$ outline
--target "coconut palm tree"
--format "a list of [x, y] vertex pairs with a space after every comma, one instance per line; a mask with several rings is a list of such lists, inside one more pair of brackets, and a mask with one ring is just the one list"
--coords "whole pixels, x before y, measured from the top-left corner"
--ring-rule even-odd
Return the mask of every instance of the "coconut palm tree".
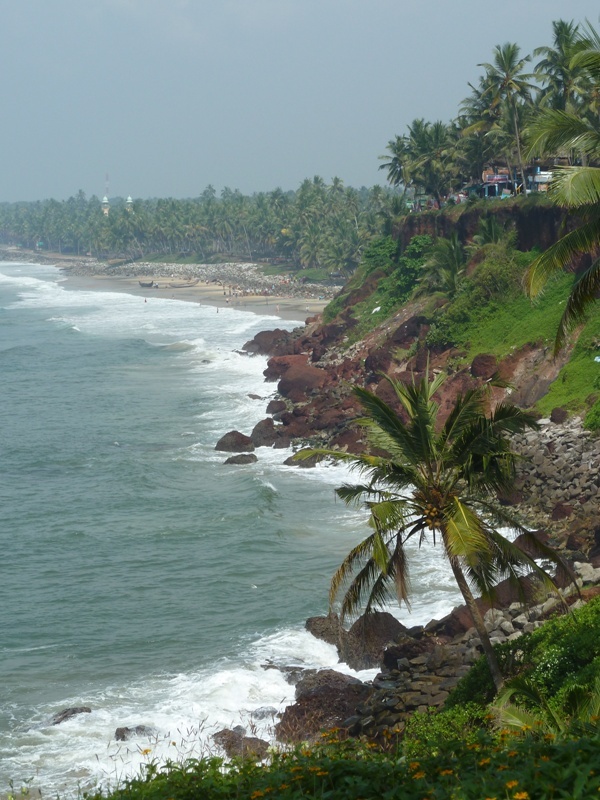
[[415, 296], [419, 296], [441, 290], [448, 298], [454, 297], [464, 276], [466, 263], [464, 250], [459, 239], [458, 234], [455, 230], [449, 238], [440, 238], [435, 244], [429, 256], [421, 268]]
[[[575, 257], [583, 253], [591, 254], [592, 264], [576, 280], [566, 304], [555, 340], [555, 353], [562, 348], [570, 331], [584, 319], [589, 308], [596, 301], [600, 286], [600, 166], [600, 121], [590, 115], [586, 117], [560, 110], [549, 109], [542, 112], [530, 129], [532, 153], [556, 152], [562, 150], [573, 150], [583, 154], [588, 162], [585, 166], [567, 167], [557, 170], [550, 187], [549, 194], [557, 204], [575, 212], [581, 223], [538, 257], [532, 264], [527, 274], [527, 291], [533, 297], [539, 295], [550, 276], [570, 265]], [[584, 70], [590, 87], [600, 93], [600, 38], [587, 41], [588, 46], [576, 53], [571, 64]]]
[[[336, 494], [347, 503], [366, 507], [372, 533], [349, 552], [331, 581], [330, 600], [332, 606], [342, 591], [341, 616], [352, 614], [366, 601], [366, 613], [384, 602], [393, 587], [399, 601], [408, 604], [410, 587], [407, 543], [441, 545], [480, 637], [496, 688], [502, 687], [503, 678], [478, 606], [474, 598], [474, 589], [490, 600], [499, 579], [506, 576], [516, 582], [522, 571], [535, 572], [546, 585], [556, 588], [546, 572], [537, 565], [532, 555], [542, 556], [562, 565], [557, 555], [519, 525], [493, 501], [497, 492], [510, 486], [514, 477], [515, 458], [507, 437], [526, 428], [537, 427], [532, 418], [511, 404], [500, 403], [491, 414], [485, 414], [486, 393], [484, 389], [472, 390], [459, 397], [444, 424], [439, 426], [439, 407], [433, 398], [443, 382], [443, 375], [431, 380], [426, 376], [408, 386], [389, 379], [407, 421], [403, 421], [393, 408], [365, 389], [355, 387], [354, 394], [366, 412], [360, 421], [377, 453], [383, 451], [388, 455], [354, 455], [337, 451], [315, 450], [303, 451], [296, 456], [329, 455], [354, 467], [365, 478], [361, 483], [339, 487]], [[499, 533], [498, 525], [508, 526], [522, 533], [523, 549]]]
[[505, 43], [494, 48], [493, 57], [493, 62], [481, 64], [486, 70], [486, 76], [487, 90], [492, 106], [504, 104], [510, 113], [518, 162], [522, 180], [523, 190], [525, 192], [526, 185], [522, 154], [522, 136], [519, 123], [520, 116], [517, 110], [519, 103], [529, 103], [531, 99], [531, 93], [534, 87], [530, 80], [535, 77], [533, 73], [524, 73], [525, 64], [530, 60], [530, 56], [520, 57], [520, 47], [514, 43]]
[[553, 30], [553, 47], [540, 47], [534, 50], [534, 56], [544, 56], [535, 67], [536, 77], [544, 87], [541, 93], [540, 104], [554, 109], [574, 111], [577, 103], [577, 95], [581, 88], [581, 69], [571, 65], [572, 58], [578, 45], [579, 38], [579, 26], [572, 21], [559, 20], [552, 22]]

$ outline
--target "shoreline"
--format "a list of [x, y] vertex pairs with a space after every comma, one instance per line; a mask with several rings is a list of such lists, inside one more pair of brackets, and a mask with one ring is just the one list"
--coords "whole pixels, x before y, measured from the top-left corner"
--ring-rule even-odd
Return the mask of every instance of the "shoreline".
[[307, 297], [292, 297], [281, 294], [261, 295], [257, 294], [235, 295], [214, 282], [206, 283], [201, 281], [194, 286], [175, 288], [166, 286], [170, 278], [161, 277], [153, 279], [159, 284], [159, 288], [149, 288], [139, 286], [139, 280], [148, 281], [152, 278], [97, 274], [82, 275], [71, 273], [68, 267], [56, 265], [65, 278], [65, 288], [76, 290], [107, 291], [123, 292], [144, 298], [145, 302], [155, 298], [180, 300], [218, 308], [231, 308], [273, 318], [306, 324], [306, 319], [321, 314], [329, 300]]

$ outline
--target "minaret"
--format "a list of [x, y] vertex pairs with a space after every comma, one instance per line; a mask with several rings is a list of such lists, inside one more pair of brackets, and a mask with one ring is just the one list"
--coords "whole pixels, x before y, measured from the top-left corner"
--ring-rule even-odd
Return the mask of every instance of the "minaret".
[[126, 201], [125, 206], [127, 212], [130, 213], [133, 211], [133, 200], [131, 196], [128, 196]]
[[102, 210], [104, 215], [108, 216], [110, 208], [109, 199], [108, 200], [109, 190], [109, 176], [107, 171], [105, 178], [105, 194], [102, 200]]

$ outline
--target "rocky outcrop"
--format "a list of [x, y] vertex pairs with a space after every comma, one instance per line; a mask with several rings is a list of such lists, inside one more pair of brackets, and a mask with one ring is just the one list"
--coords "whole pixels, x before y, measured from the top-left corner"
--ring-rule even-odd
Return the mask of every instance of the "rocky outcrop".
[[218, 441], [214, 450], [230, 452], [250, 452], [254, 450], [255, 446], [250, 436], [234, 430], [227, 433]]
[[257, 462], [258, 460], [257, 456], [251, 452], [247, 454], [240, 454], [230, 457], [225, 460], [224, 464], [233, 465], [244, 465]]
[[139, 736], [143, 736], [147, 737], [156, 735], [156, 730], [150, 727], [143, 725], [138, 725], [133, 727], [118, 727], [115, 732], [115, 739], [118, 741], [126, 741]]
[[370, 686], [328, 669], [328, 675], [316, 680], [317, 685], [309, 691], [303, 692], [298, 700], [284, 710], [280, 720], [275, 727], [276, 735], [279, 741], [293, 743], [317, 739], [322, 730], [343, 726], [344, 720], [354, 712], [357, 706], [369, 696], [372, 690]]
[[77, 715], [84, 713], [91, 713], [91, 707], [81, 706], [83, 707], [72, 707], [64, 709], [53, 716], [51, 722], [52, 725], [57, 725], [68, 720]]
[[260, 761], [266, 757], [269, 745], [267, 741], [251, 736], [246, 736], [246, 731], [242, 726], [237, 726], [233, 729], [224, 729], [213, 735], [213, 739], [225, 752], [229, 758], [239, 757], [256, 761]]

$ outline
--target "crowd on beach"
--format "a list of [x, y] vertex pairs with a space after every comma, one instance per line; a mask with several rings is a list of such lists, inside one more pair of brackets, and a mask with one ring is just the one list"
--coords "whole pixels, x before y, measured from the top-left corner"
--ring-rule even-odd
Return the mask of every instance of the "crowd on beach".
[[[341, 290], [341, 285], [329, 285], [309, 283], [296, 276], [282, 275], [265, 275], [259, 264], [232, 262], [212, 264], [183, 264], [164, 262], [133, 262], [117, 265], [87, 257], [57, 257], [53, 259], [37, 254], [33, 257], [24, 259], [42, 263], [52, 263], [73, 275], [88, 276], [101, 276], [119, 278], [137, 278], [145, 281], [152, 280], [162, 287], [165, 281], [198, 281], [202, 283], [222, 285], [225, 294], [232, 297], [269, 296], [326, 300], [333, 298]], [[23, 259], [23, 254], [19, 252], [19, 259]], [[2, 257], [6, 259], [6, 252]]]

